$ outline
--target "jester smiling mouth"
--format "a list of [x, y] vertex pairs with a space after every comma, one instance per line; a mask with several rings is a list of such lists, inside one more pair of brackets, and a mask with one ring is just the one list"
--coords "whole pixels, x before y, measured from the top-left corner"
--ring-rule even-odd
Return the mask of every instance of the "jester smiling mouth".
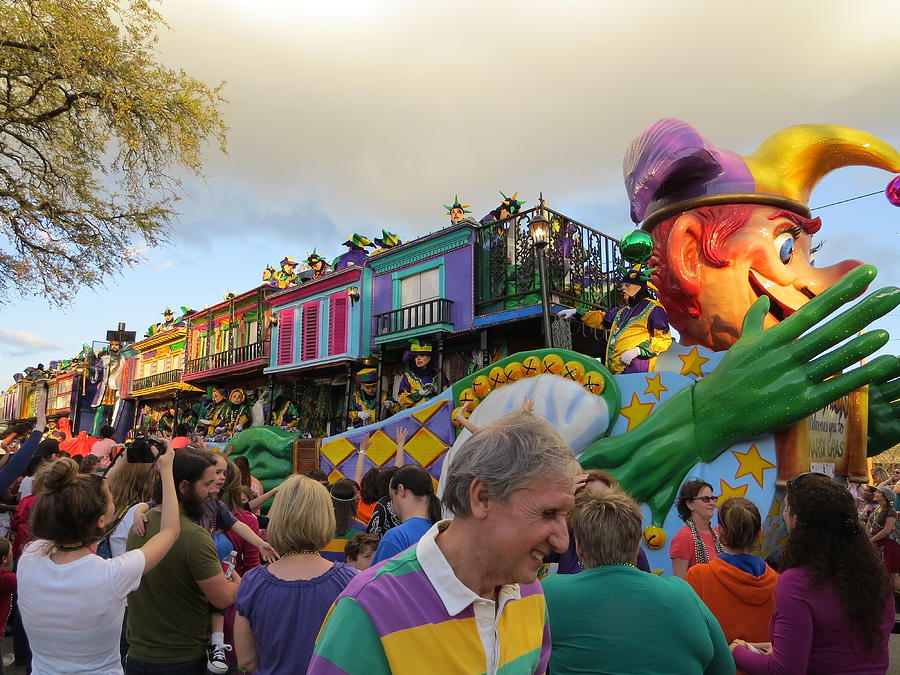
[[[776, 321], [780, 322], [792, 314], [800, 307], [815, 296], [812, 292], [805, 288], [798, 290], [780, 285], [751, 269], [749, 273], [749, 284], [758, 297], [767, 296], [770, 300], [769, 312]], [[794, 296], [792, 300], [786, 300], [785, 295]]]

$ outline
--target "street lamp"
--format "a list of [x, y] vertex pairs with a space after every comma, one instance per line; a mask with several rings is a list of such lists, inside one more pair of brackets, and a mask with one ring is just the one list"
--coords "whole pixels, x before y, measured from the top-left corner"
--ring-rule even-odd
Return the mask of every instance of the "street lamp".
[[546, 267], [545, 248], [549, 245], [550, 237], [550, 224], [544, 214], [544, 202], [541, 198], [536, 212], [529, 224], [530, 233], [538, 262], [540, 279], [540, 286], [544, 335], [546, 348], [553, 348], [550, 313], [550, 300]]

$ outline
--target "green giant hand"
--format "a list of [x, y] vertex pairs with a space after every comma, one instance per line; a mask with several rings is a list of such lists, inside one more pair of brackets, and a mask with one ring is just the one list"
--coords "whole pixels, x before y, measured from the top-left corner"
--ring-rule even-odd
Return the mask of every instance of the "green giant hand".
[[765, 297], [756, 301], [745, 317], [740, 339], [730, 349], [721, 363], [710, 376], [695, 385], [694, 403], [700, 456], [708, 462], [737, 441], [776, 431], [807, 416], [860, 387], [896, 375], [898, 368], [898, 358], [888, 355], [880, 356], [868, 364], [835, 377], [831, 377], [883, 347], [890, 337], [884, 329], [869, 332], [830, 352], [824, 353], [857, 333], [873, 321], [888, 313], [900, 304], [900, 289], [889, 287], [873, 292], [856, 305], [811, 331], [815, 325], [865, 290], [877, 274], [875, 267], [863, 265], [850, 272], [834, 285], [777, 325], [764, 331], [762, 325], [770, 303]]
[[736, 442], [778, 430], [806, 416], [865, 384], [883, 381], [900, 374], [896, 356], [882, 356], [846, 374], [828, 378], [882, 347], [888, 340], [887, 332], [879, 330], [857, 337], [836, 350], [821, 355], [900, 304], [900, 289], [888, 288], [874, 292], [858, 304], [805, 335], [810, 328], [861, 293], [877, 274], [875, 268], [865, 265], [856, 269], [775, 327], [762, 331], [763, 321], [769, 306], [766, 296], [756, 301], [745, 317], [742, 335], [712, 374], [691, 387], [678, 392], [633, 430], [617, 437], [601, 438], [590, 445], [580, 457], [583, 467], [609, 469], [633, 498], [650, 505], [654, 525], [661, 525], [687, 472], [698, 462], [710, 462]]

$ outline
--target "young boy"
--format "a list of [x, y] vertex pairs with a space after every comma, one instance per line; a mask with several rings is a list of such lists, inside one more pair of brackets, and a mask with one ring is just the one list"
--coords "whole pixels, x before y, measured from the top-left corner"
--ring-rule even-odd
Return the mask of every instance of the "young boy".
[[344, 550], [346, 562], [360, 571], [364, 571], [370, 567], [380, 539], [376, 535], [360, 532], [347, 542]]

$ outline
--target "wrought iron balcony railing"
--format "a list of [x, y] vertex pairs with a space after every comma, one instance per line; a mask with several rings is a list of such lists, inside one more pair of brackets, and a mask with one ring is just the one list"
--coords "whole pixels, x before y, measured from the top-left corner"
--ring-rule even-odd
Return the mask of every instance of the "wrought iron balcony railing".
[[167, 384], [172, 384], [181, 380], [182, 372], [181, 368], [176, 370], [171, 370], [140, 378], [134, 380], [132, 386], [132, 391], [138, 391], [155, 387]]
[[373, 333], [375, 338], [424, 327], [440, 324], [448, 324], [452, 327], [451, 313], [453, 301], [442, 298], [436, 298], [373, 316]]
[[[544, 248], [551, 301], [572, 306], [607, 307], [613, 304], [617, 291], [613, 280], [620, 262], [620, 257], [617, 240], [544, 206], [543, 215], [550, 223], [549, 244]], [[477, 313], [484, 314], [540, 303], [540, 276], [529, 225], [541, 207], [535, 207], [519, 214], [482, 226], [479, 232], [480, 245], [476, 252], [478, 281], [477, 294]]]
[[256, 342], [242, 346], [193, 359], [187, 361], [185, 372], [189, 374], [231, 366], [262, 358], [265, 356], [264, 349], [267, 342]]

